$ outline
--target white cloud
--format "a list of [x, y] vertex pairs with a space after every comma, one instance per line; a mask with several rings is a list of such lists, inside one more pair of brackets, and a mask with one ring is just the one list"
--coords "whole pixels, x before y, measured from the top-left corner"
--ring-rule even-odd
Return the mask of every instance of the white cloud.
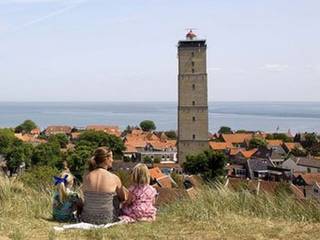
[[264, 70], [271, 72], [282, 72], [288, 69], [289, 67], [288, 65], [282, 64], [266, 64], [261, 68]]
[[[5, 30], [15, 32], [26, 27], [45, 21], [49, 19], [63, 14], [66, 12], [71, 10], [88, 1], [89, 0], [71, 0], [67, 1], [64, 1], [65, 2], [69, 4], [62, 4], [64, 5], [60, 8], [47, 14], [33, 19], [22, 24], [17, 26], [13, 26], [12, 28], [8, 28]], [[11, 2], [15, 1], [16, 2], [35, 2], [60, 2], [64, 2], [62, 1], [64, 0], [10, 0]]]

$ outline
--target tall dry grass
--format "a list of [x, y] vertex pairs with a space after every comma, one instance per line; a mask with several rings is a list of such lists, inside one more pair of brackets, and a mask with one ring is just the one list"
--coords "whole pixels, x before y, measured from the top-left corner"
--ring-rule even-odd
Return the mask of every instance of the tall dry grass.
[[193, 220], [202, 220], [207, 221], [220, 216], [234, 214], [246, 217], [255, 217], [263, 219], [284, 220], [294, 222], [307, 222], [320, 223], [320, 204], [315, 200], [298, 201], [294, 196], [284, 192], [274, 195], [262, 192], [258, 195], [253, 194], [246, 190], [236, 191], [238, 192], [232, 191], [220, 185], [214, 186], [206, 186], [201, 190], [196, 198], [192, 200], [185, 200], [171, 205], [165, 210], [167, 213]]
[[51, 205], [51, 195], [47, 192], [40, 192], [24, 186], [24, 184], [18, 180], [1, 177], [0, 180], [0, 231], [13, 239], [25, 239], [31, 236], [36, 228], [47, 228], [46, 220], [50, 219]]
[[265, 194], [254, 195], [247, 191], [233, 192], [221, 186], [205, 186], [194, 200], [186, 199], [162, 207], [159, 211], [157, 221], [152, 223], [140, 223], [115, 227], [110, 229], [89, 231], [72, 231], [64, 233], [53, 233], [52, 228], [60, 223], [51, 221], [51, 197], [48, 191], [40, 192], [25, 186], [18, 180], [0, 178], [0, 239], [120, 239], [289, 239], [317, 239], [320, 235], [320, 212], [318, 203], [313, 201], [303, 202], [295, 200], [292, 196], [285, 194], [280, 194], [276, 196]]

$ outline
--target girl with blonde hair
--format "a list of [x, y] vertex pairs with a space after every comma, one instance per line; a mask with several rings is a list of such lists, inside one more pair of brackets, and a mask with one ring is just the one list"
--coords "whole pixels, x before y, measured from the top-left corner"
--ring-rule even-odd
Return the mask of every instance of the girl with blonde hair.
[[157, 193], [156, 189], [149, 185], [150, 183], [150, 176], [148, 168], [145, 164], [137, 164], [132, 171], [131, 177], [133, 184], [128, 190], [129, 191], [128, 198], [122, 209], [122, 216], [119, 218], [127, 222], [144, 221], [154, 221], [156, 216], [155, 200]]
[[79, 195], [71, 190], [73, 186], [74, 182], [74, 177], [67, 168], [61, 173], [59, 177], [54, 176], [56, 189], [53, 196], [53, 210], [52, 214], [54, 219], [60, 221], [71, 221], [76, 220], [76, 214], [77, 207], [81, 201]]

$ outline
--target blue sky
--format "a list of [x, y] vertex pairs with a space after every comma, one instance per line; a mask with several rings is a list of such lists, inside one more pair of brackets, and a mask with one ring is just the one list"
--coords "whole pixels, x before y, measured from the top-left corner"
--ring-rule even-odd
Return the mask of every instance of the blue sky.
[[200, 38], [206, 38], [208, 43], [209, 100], [220, 101], [320, 101], [320, 45], [319, 16], [320, 0], [198, 0], [119, 0], [115, 1], [97, 0], [0, 0], [0, 101], [175, 101], [177, 97], [177, 58], [176, 45], [178, 40], [184, 38], [185, 28], [194, 27]]

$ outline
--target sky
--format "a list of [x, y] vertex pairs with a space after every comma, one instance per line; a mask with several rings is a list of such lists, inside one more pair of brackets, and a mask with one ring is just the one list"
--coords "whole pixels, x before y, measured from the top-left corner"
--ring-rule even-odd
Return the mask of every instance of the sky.
[[320, 101], [320, 33], [319, 29], [320, 17], [320, 0], [183, 0], [119, 0], [115, 1], [99, 0], [0, 0], [0, 101], [177, 101], [177, 41], [185, 38], [186, 28], [195, 28], [199, 38], [207, 38], [208, 96], [210, 101]]

